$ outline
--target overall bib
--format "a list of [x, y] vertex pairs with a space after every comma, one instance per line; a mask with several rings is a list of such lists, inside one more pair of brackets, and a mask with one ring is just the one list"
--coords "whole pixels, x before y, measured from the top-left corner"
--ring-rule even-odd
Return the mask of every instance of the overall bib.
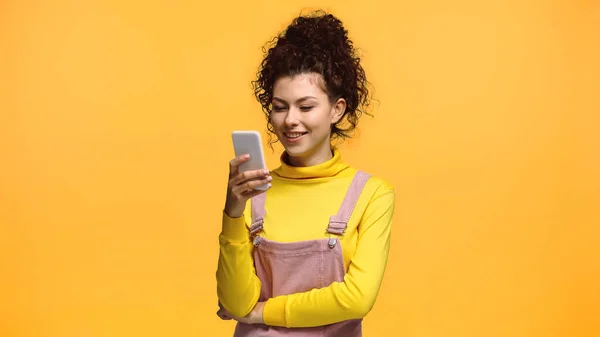
[[[253, 237], [255, 248], [253, 253], [256, 272], [262, 284], [259, 301], [265, 301], [270, 298], [277, 296], [309, 291], [313, 289], [326, 287], [335, 282], [343, 282], [345, 271], [342, 249], [339, 239], [335, 236], [344, 234], [347, 224], [362, 190], [370, 175], [359, 170], [354, 177], [352, 182], [336, 215], [330, 217], [326, 231], [329, 235], [329, 238], [292, 242], [276, 242], [260, 236], [263, 226], [263, 221], [265, 214], [265, 197], [264, 193], [252, 199], [252, 223], [249, 234]], [[233, 337], [269, 337], [282, 336], [305, 337], [331, 337], [335, 336], [352, 337], [362, 337], [362, 319], [353, 319], [324, 326], [314, 327], [290, 328], [251, 324], [237, 323]]]

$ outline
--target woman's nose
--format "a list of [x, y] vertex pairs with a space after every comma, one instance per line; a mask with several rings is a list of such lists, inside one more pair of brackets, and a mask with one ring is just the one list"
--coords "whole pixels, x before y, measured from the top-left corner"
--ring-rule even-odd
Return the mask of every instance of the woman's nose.
[[287, 113], [284, 121], [287, 126], [296, 125], [299, 123], [298, 120], [298, 113], [296, 109], [292, 108], [290, 108]]

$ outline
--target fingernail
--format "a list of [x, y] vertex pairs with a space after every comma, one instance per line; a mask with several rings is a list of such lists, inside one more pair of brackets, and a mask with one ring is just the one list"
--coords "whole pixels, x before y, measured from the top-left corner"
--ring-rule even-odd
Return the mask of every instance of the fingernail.
[[262, 172], [266, 175], [269, 174], [269, 170], [265, 170]]
[[244, 155], [244, 159], [245, 157], [246, 159], [250, 157], [250, 156], [251, 155], [248, 154]]
[[267, 181], [271, 181], [272, 179], [272, 178], [270, 175], [268, 178], [267, 176]]

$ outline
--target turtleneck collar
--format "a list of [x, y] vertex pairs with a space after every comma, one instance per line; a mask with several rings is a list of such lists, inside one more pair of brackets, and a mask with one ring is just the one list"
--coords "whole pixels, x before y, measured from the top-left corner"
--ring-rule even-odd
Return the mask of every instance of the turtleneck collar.
[[350, 167], [342, 161], [341, 154], [339, 150], [336, 147], [332, 148], [333, 153], [333, 157], [325, 162], [313, 166], [303, 167], [292, 166], [286, 161], [287, 154], [285, 151], [280, 157], [281, 166], [274, 170], [273, 173], [275, 173], [281, 177], [293, 179], [300, 179], [321, 178], [332, 177]]

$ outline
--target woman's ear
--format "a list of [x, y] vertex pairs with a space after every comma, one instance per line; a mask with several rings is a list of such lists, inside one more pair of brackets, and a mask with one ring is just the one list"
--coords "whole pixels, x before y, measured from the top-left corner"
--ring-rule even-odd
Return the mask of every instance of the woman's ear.
[[344, 114], [346, 110], [347, 105], [345, 99], [341, 98], [340, 98], [333, 104], [332, 108], [331, 119], [331, 123], [334, 124], [340, 121]]

